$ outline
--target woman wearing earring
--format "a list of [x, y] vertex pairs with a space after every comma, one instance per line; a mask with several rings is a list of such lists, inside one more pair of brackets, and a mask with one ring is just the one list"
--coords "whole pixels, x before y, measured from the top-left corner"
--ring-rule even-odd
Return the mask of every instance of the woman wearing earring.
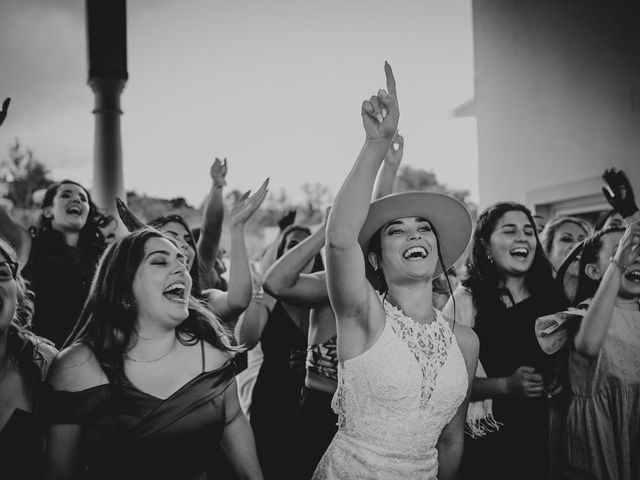
[[146, 478], [161, 479], [189, 478], [204, 480], [212, 465], [216, 445], [220, 443], [239, 476], [244, 479], [261, 479], [251, 428], [239, 405], [232, 358], [237, 348], [231, 346], [228, 334], [214, 315], [191, 296], [191, 278], [186, 267], [186, 257], [172, 242], [154, 229], [141, 229], [110, 246], [101, 261], [85, 308], [70, 343], [55, 362], [48, 379], [53, 391], [47, 403], [44, 417], [49, 425], [47, 448], [47, 478], [132, 479]]
[[24, 281], [19, 273], [16, 253], [4, 240], [0, 239], [0, 475], [4, 478], [16, 478], [33, 479], [40, 478], [43, 472], [44, 439], [40, 421], [38, 416], [47, 372], [57, 353], [56, 349], [48, 342], [32, 333], [29, 328], [33, 310], [33, 306]]
[[478, 218], [472, 241], [467, 276], [455, 292], [453, 300], [457, 319], [463, 323], [472, 326], [480, 339], [480, 351], [479, 360], [486, 373], [486, 378], [477, 376], [473, 383], [473, 400], [492, 400], [493, 418], [502, 425], [499, 429], [484, 436], [466, 439], [461, 478], [516, 478], [539, 479], [548, 477], [549, 415], [549, 396], [555, 393], [552, 385], [556, 372], [556, 363], [542, 351], [537, 342], [534, 328], [536, 317], [562, 309], [565, 303], [564, 297], [553, 281], [550, 267], [537, 236], [536, 225], [528, 209], [522, 205], [510, 202], [499, 202], [487, 208]]
[[47, 188], [42, 204], [42, 212], [38, 229], [30, 232], [12, 220], [4, 210], [0, 208], [0, 234], [16, 246], [19, 255], [22, 274], [35, 294], [34, 304], [33, 330], [36, 334], [48, 338], [60, 349], [71, 331], [86, 299], [98, 261], [105, 247], [105, 240], [100, 228], [104, 219], [91, 199], [89, 192], [81, 185], [68, 179]]
[[314, 479], [365, 478], [404, 479], [408, 478], [455, 479], [462, 450], [464, 420], [471, 382], [476, 368], [478, 342], [470, 328], [459, 325], [455, 327], [432, 306], [432, 280], [455, 263], [467, 245], [471, 229], [471, 219], [465, 206], [450, 196], [423, 192], [414, 192], [389, 195], [370, 204], [375, 177], [397, 129], [399, 115], [394, 77], [390, 66], [385, 62], [388, 92], [382, 90], [363, 103], [361, 112], [366, 136], [360, 155], [340, 190], [330, 212], [326, 235], [327, 273], [329, 297], [336, 316], [338, 362], [338, 385], [332, 404], [339, 417], [339, 429], [315, 471]]

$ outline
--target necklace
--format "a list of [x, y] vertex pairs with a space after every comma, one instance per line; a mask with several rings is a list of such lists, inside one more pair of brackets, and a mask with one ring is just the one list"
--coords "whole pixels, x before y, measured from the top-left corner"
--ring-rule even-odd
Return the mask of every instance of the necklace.
[[140, 359], [132, 357], [124, 353], [124, 357], [132, 361], [142, 363], [153, 363], [159, 361], [167, 356], [175, 349], [177, 344], [177, 341], [174, 337], [174, 341], [170, 349], [166, 352], [160, 356], [154, 359]]

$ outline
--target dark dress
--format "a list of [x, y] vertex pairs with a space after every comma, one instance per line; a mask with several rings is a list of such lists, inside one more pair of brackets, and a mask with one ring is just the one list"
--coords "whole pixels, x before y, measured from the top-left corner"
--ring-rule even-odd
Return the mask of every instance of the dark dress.
[[[0, 478], [29, 480], [34, 479], [40, 479], [43, 473], [44, 457], [44, 434], [38, 414], [40, 396], [43, 392], [48, 369], [58, 352], [52, 347], [38, 339], [33, 352], [33, 362], [40, 374], [39, 382], [33, 383], [34, 378], [31, 378], [34, 398], [33, 411], [26, 411], [16, 407], [11, 416], [0, 432]], [[26, 377], [30, 377], [24, 365], [20, 365]], [[29, 348], [25, 343], [20, 348]]]
[[280, 301], [275, 303], [260, 338], [264, 358], [254, 386], [250, 411], [250, 420], [254, 433], [258, 456], [265, 480], [291, 478], [293, 467], [293, 445], [291, 441], [294, 433], [294, 425], [305, 377], [306, 338], [285, 310]]
[[225, 422], [223, 395], [227, 388], [232, 385], [235, 375], [234, 363], [230, 360], [216, 370], [204, 371], [164, 400], [140, 391], [129, 382], [105, 384], [77, 392], [50, 392], [44, 411], [45, 421], [50, 424], [70, 423], [83, 425], [81, 456], [84, 478], [96, 480], [117, 479], [140, 479], [145, 478], [162, 480], [205, 479], [207, 470], [212, 468], [213, 454], [220, 441]]
[[[460, 478], [466, 479], [483, 478], [511, 478], [539, 480], [548, 478], [549, 418], [549, 401], [545, 394], [536, 398], [517, 397], [512, 395], [493, 398], [493, 415], [502, 425], [499, 430], [476, 439], [466, 436]], [[541, 298], [532, 296], [503, 311], [489, 322], [473, 326], [480, 340], [479, 358], [489, 378], [510, 376], [520, 365], [533, 367], [542, 375], [546, 385], [550, 381], [556, 369], [555, 360], [541, 350], [534, 332], [535, 320], [540, 316], [557, 311], [564, 306], [559, 298]]]
[[[329, 446], [338, 429], [338, 416], [333, 410], [331, 405], [334, 394], [310, 388], [304, 386], [296, 419], [295, 428], [295, 438], [297, 478], [301, 480], [310, 480], [316, 468], [322, 457]], [[323, 343], [307, 346], [306, 370], [318, 376], [337, 382], [338, 369], [337, 346], [337, 336], [335, 335]]]
[[76, 323], [85, 301], [101, 254], [101, 248], [80, 249], [68, 246], [58, 232], [43, 232], [33, 238], [29, 259], [22, 271], [23, 277], [29, 281], [30, 288], [35, 294], [34, 302], [35, 306], [32, 328], [35, 333], [52, 341], [58, 349], [62, 348], [64, 342]]

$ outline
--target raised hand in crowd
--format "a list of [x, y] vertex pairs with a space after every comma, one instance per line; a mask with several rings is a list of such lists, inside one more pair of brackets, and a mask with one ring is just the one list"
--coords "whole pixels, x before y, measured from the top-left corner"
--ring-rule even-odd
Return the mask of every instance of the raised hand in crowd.
[[601, 189], [609, 204], [619, 213], [620, 213], [627, 223], [631, 223], [640, 219], [640, 215], [638, 215], [638, 207], [635, 200], [633, 188], [627, 176], [624, 171], [614, 168], [609, 168], [604, 171], [602, 177], [606, 185]]
[[396, 131], [391, 144], [384, 158], [384, 162], [379, 172], [374, 192], [374, 200], [392, 193], [398, 169], [403, 158], [404, 138]]
[[233, 206], [229, 215], [230, 248], [229, 269], [229, 284], [227, 292], [215, 289], [206, 292], [215, 310], [227, 323], [236, 321], [238, 316], [250, 305], [252, 294], [252, 279], [247, 252], [245, 238], [245, 227], [247, 222], [262, 204], [268, 192], [269, 179], [266, 179], [252, 196], [248, 190]]
[[12, 99], [8, 97], [3, 101], [2, 108], [0, 111], [0, 126], [1, 126], [6, 118], [8, 111], [9, 105], [11, 100]]
[[201, 233], [197, 243], [197, 250], [199, 262], [201, 285], [202, 289], [216, 288], [220, 289], [222, 281], [215, 266], [219, 251], [219, 246], [223, 225], [224, 212], [223, 189], [226, 185], [226, 177], [228, 170], [226, 157], [223, 161], [216, 157], [210, 168], [211, 186], [207, 200], [204, 205]]

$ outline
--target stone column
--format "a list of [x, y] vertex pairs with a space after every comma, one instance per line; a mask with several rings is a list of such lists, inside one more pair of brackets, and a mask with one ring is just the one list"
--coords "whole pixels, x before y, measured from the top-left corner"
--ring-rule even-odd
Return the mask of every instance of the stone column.
[[115, 199], [116, 195], [126, 201], [123, 178], [121, 137], [120, 130], [120, 96], [128, 79], [126, 45], [126, 0], [86, 0], [87, 27], [89, 65], [89, 74], [88, 83], [95, 95], [95, 107], [93, 111], [95, 118], [95, 128], [92, 196], [98, 207], [104, 209], [109, 213], [116, 216]]

